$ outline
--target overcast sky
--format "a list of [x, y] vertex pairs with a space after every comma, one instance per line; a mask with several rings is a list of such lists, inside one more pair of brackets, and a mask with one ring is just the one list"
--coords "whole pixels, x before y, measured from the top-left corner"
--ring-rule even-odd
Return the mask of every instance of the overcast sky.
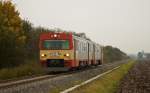
[[146, 52], [150, 52], [150, 0], [13, 0], [13, 1], [16, 5], [21, 17], [28, 20], [36, 26], [41, 26], [49, 28], [60, 28], [64, 30], [71, 30], [77, 32], [83, 32], [94, 41], [101, 44], [106, 45], [112, 45], [112, 46], [120, 48], [122, 50], [127, 53], [136, 53], [141, 50], [143, 50]]

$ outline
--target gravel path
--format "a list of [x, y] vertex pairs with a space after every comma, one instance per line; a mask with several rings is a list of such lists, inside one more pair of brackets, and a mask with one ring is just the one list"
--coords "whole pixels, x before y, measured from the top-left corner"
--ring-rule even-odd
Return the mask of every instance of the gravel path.
[[129, 72], [122, 81], [120, 85], [119, 89], [117, 93], [150, 93], [150, 61], [146, 61], [142, 60], [144, 61], [140, 61], [136, 63], [136, 64]]

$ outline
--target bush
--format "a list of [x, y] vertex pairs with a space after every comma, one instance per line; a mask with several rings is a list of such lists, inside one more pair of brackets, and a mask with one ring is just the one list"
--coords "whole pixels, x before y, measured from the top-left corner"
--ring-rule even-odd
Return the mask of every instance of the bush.
[[0, 80], [4, 80], [18, 78], [26, 76], [38, 75], [39, 74], [44, 74], [44, 70], [43, 69], [40, 65], [40, 64], [33, 62], [26, 64], [18, 66], [19, 67], [11, 68], [5, 68], [0, 70]]

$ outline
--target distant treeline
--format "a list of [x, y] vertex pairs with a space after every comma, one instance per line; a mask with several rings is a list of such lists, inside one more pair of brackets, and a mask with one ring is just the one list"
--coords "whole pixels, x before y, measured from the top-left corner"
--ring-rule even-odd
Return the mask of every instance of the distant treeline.
[[119, 49], [111, 46], [105, 46], [104, 49], [104, 62], [107, 62], [105, 63], [110, 62], [118, 61], [121, 60], [129, 58], [128, 57], [126, 54]]
[[[62, 32], [64, 30], [59, 29], [53, 30], [55, 29], [49, 29], [41, 27], [33, 27], [32, 23], [29, 22], [20, 18], [19, 13], [16, 9], [14, 5], [14, 4], [11, 3], [11, 1], [0, 1], [0, 69], [5, 68], [15, 67], [22, 64], [30, 62], [29, 60], [33, 60], [36, 62], [38, 62], [39, 57], [38, 59], [39, 50], [38, 46], [39, 36], [41, 32], [51, 32], [58, 31]], [[105, 48], [104, 46], [104, 60], [108, 62], [111, 62], [116, 60], [120, 60], [126, 56], [126, 54], [121, 51], [117, 48], [114, 48], [110, 46], [106, 46]], [[82, 36], [90, 40], [88, 37], [86, 37], [84, 33], [76, 34], [78, 33], [73, 32], [75, 35]]]

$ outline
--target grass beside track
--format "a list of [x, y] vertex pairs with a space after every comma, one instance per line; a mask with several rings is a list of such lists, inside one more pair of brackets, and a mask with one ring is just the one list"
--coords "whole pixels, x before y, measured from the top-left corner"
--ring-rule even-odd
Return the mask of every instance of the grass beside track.
[[38, 63], [32, 62], [27, 64], [26, 64], [13, 68], [5, 68], [0, 70], [0, 81], [7, 80], [15, 79], [23, 77], [36, 75], [43, 74], [44, 74], [44, 70], [42, 68]]
[[128, 63], [121, 65], [121, 67], [115, 70], [110, 73], [103, 76], [90, 83], [86, 85], [76, 89], [77, 90], [75, 90], [70, 93], [115, 93], [120, 83], [120, 81], [128, 72], [130, 68], [134, 65], [135, 61], [129, 61]]

